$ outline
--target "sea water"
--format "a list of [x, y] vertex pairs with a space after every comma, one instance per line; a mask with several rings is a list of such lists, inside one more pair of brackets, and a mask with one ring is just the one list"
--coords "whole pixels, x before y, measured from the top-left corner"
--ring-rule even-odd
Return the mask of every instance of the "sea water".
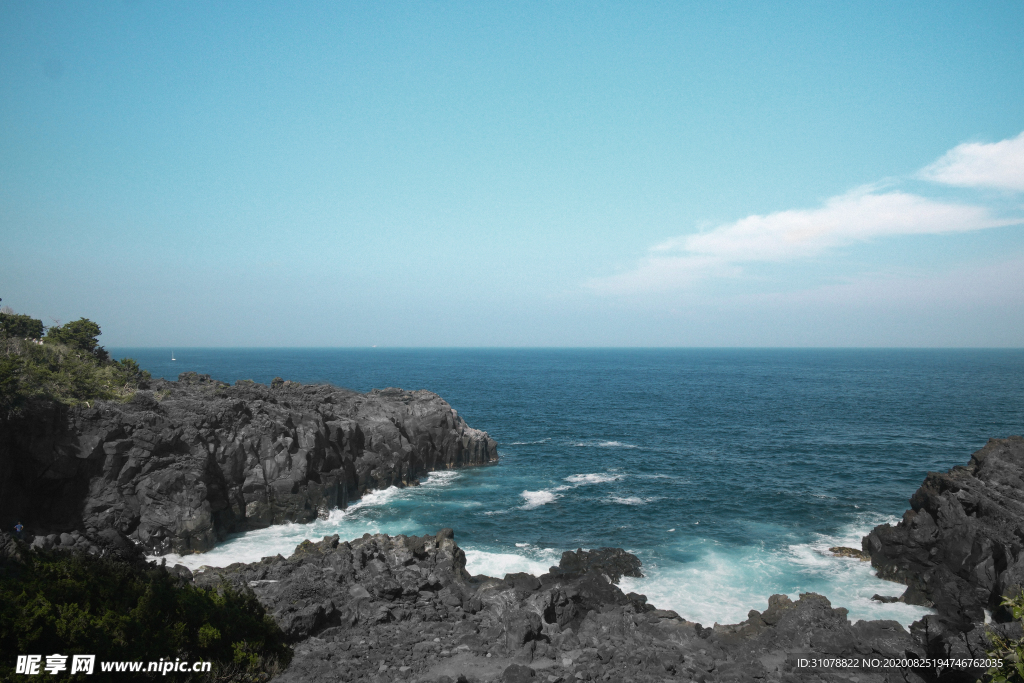
[[927, 612], [924, 608], [871, 601], [873, 594], [899, 595], [904, 587], [875, 578], [869, 564], [829, 554], [830, 545], [856, 546], [873, 525], [896, 521], [926, 474], [963, 463], [990, 438], [1024, 432], [1024, 352], [1017, 350], [860, 350], [176, 349], [173, 363], [169, 349], [112, 349], [115, 357], [132, 356], [154, 375], [174, 379], [179, 372], [196, 371], [230, 383], [243, 378], [268, 383], [276, 376], [309, 383], [325, 382], [361, 391], [392, 386], [438, 392], [474, 427], [486, 430], [499, 443], [499, 465], [431, 474], [420, 487], [376, 491], [312, 524], [286, 524], [234, 536], [207, 554], [167, 559], [195, 568], [290, 554], [299, 542], [335, 533], [349, 540], [367, 533], [422, 534], [453, 527], [471, 573], [498, 576], [517, 571], [543, 573], [567, 550], [608, 546], [625, 548], [642, 558], [645, 578], [623, 580], [623, 588], [645, 594], [653, 604], [704, 624], [739, 622], [753, 609], [765, 610], [770, 594], [816, 592], [849, 609], [852, 619], [892, 618], [907, 625]]

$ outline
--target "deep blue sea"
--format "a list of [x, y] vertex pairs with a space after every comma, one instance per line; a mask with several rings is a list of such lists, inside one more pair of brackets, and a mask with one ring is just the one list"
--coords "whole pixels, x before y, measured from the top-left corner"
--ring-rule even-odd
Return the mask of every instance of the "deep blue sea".
[[772, 593], [820, 592], [849, 610], [852, 619], [893, 618], [907, 625], [927, 611], [921, 608], [870, 601], [872, 594], [898, 595], [903, 587], [876, 579], [867, 563], [831, 557], [826, 548], [839, 544], [860, 547], [860, 538], [877, 523], [897, 520], [927, 472], [962, 464], [990, 438], [1024, 432], [1024, 350], [868, 350], [266, 349], [173, 349], [134, 349], [110, 349], [114, 357], [132, 356], [155, 376], [171, 379], [190, 369], [230, 383], [242, 378], [267, 383], [276, 376], [308, 383], [329, 383], [361, 391], [390, 386], [440, 393], [474, 427], [486, 430], [500, 445], [498, 466], [434, 474], [421, 487], [374, 492], [326, 520], [307, 525], [285, 525], [237, 536], [205, 555], [171, 559], [196, 567], [291, 553], [299, 541], [335, 533], [351, 540], [367, 532], [421, 534], [452, 526], [472, 572], [500, 576], [512, 571], [544, 572], [567, 549], [620, 545], [643, 558], [645, 579], [626, 579], [624, 588], [646, 594], [653, 603], [705, 624], [741, 622], [750, 609], [764, 610]]

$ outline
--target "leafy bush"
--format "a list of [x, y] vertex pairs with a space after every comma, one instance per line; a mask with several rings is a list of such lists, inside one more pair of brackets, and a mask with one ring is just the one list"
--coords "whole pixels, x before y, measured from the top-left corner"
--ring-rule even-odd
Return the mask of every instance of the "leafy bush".
[[0, 312], [0, 334], [9, 337], [17, 337], [35, 339], [40, 339], [43, 335], [44, 327], [41, 320], [34, 319], [27, 315]]
[[95, 355], [100, 360], [109, 360], [109, 354], [100, 346], [96, 337], [100, 336], [101, 332], [99, 325], [92, 321], [85, 318], [81, 318], [76, 321], [70, 322], [62, 326], [55, 326], [48, 329], [44, 342], [50, 344], [61, 344], [73, 349]]
[[[1024, 683], [1024, 639], [1017, 640], [1006, 638], [994, 632], [989, 632], [989, 639], [992, 645], [987, 654], [989, 658], [1002, 660], [1002, 666], [989, 669], [986, 674], [986, 681], [990, 683]], [[1004, 597], [1001, 605], [1011, 611], [1014, 619], [1020, 621], [1024, 626], [1024, 591], [1015, 597]]]
[[[218, 592], [181, 584], [162, 567], [141, 568], [127, 563], [78, 554], [24, 552], [24, 565], [7, 564], [6, 576], [0, 571], [0, 652], [27, 654], [95, 654], [97, 674], [100, 661], [156, 661], [163, 658], [213, 662], [209, 680], [264, 681], [292, 657], [283, 634], [252, 594], [242, 594], [226, 587]], [[0, 680], [53, 680], [45, 672], [37, 677], [14, 676], [14, 656], [0, 658]], [[189, 674], [170, 672], [170, 680], [184, 680]], [[93, 680], [78, 673], [71, 680]], [[154, 678], [166, 678], [158, 674], [148, 675]]]
[[127, 358], [120, 361], [110, 361], [107, 352], [99, 346], [95, 337], [100, 334], [99, 326], [84, 318], [61, 327], [51, 327], [42, 345], [29, 338], [0, 333], [0, 419], [20, 410], [34, 400], [51, 400], [70, 405], [86, 403], [99, 399], [112, 400], [126, 400], [132, 396], [141, 383], [149, 379], [149, 373], [141, 369], [136, 361]]

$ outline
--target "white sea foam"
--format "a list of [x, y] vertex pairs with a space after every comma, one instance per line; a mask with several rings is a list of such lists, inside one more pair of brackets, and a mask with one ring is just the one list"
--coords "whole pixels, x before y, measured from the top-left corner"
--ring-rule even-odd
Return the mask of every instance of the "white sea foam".
[[610, 482], [622, 479], [625, 476], [621, 474], [603, 473], [590, 473], [588, 474], [576, 474], [566, 477], [565, 481], [579, 485], [597, 484]]
[[390, 487], [386, 489], [369, 492], [343, 510], [339, 509], [332, 510], [326, 519], [320, 519], [308, 524], [285, 523], [236, 535], [206, 553], [183, 555], [169, 554], [165, 556], [147, 558], [158, 561], [165, 557], [169, 565], [182, 564], [193, 570], [204, 565], [221, 567], [237, 562], [258, 562], [262, 557], [279, 555], [290, 556], [295, 550], [296, 546], [304, 540], [320, 541], [324, 536], [337, 534], [344, 539], [354, 539], [366, 533], [410, 534], [427, 532], [410, 520], [403, 519], [381, 524], [379, 510], [409, 496], [419, 495], [416, 488]]
[[644, 497], [630, 496], [626, 497], [614, 496], [610, 496], [606, 500], [613, 503], [632, 506], [643, 505], [660, 499], [660, 497]]
[[572, 442], [571, 445], [577, 447], [617, 448], [634, 449], [640, 448], [640, 446], [623, 442], [610, 440], [592, 440], [590, 441], [584, 441]]
[[512, 446], [515, 445], [536, 445], [545, 443], [550, 441], [550, 437], [544, 439], [533, 441], [517, 441], [506, 444]]
[[553, 502], [561, 496], [554, 491], [550, 490], [530, 491], [524, 490], [521, 495], [526, 501], [520, 508], [527, 510], [534, 509]]
[[460, 475], [459, 471], [451, 470], [438, 470], [430, 473], [426, 479], [421, 484], [422, 487], [433, 488], [439, 488], [451, 485]]
[[876, 517], [848, 527], [833, 536], [819, 536], [810, 543], [796, 544], [775, 551], [759, 546], [728, 548], [709, 542], [697, 560], [681, 564], [645, 564], [643, 579], [623, 578], [621, 589], [646, 594], [651, 603], [661, 608], [674, 610], [687, 619], [708, 625], [712, 623], [736, 623], [745, 619], [749, 609], [765, 610], [769, 595], [783, 593], [796, 600], [801, 592], [815, 592], [827, 596], [835, 607], [848, 608], [850, 620], [873, 619], [893, 619], [907, 626], [932, 610], [899, 603], [880, 603], [870, 599], [873, 594], [896, 595], [903, 591], [903, 586], [878, 579], [867, 562], [832, 556], [827, 547], [838, 545], [859, 546], [861, 538], [873, 525], [887, 520]]
[[402, 489], [395, 486], [392, 486], [386, 489], [370, 491], [365, 494], [359, 499], [344, 509], [336, 509], [331, 512], [331, 516], [339, 518], [350, 517], [356, 514], [364, 508], [377, 507], [386, 505], [398, 498], [408, 491], [408, 489]]
[[466, 569], [472, 574], [476, 575], [481, 574], [493, 577], [501, 578], [508, 573], [525, 572], [538, 576], [547, 572], [551, 566], [557, 565], [561, 556], [561, 551], [549, 548], [538, 548], [530, 547], [507, 553], [486, 551], [468, 546], [465, 550], [467, 561]]

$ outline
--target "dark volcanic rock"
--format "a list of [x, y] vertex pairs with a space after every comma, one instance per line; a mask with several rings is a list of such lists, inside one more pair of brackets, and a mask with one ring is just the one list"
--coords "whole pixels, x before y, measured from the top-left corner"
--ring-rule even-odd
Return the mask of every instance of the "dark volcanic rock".
[[619, 548], [600, 548], [589, 551], [579, 549], [575, 552], [569, 551], [564, 552], [560, 560], [558, 569], [565, 574], [583, 574], [589, 571], [594, 571], [606, 575], [613, 583], [617, 583], [622, 576], [635, 577], [642, 577], [640, 560], [635, 556]]
[[836, 556], [854, 558], [863, 561], [870, 561], [870, 556], [869, 554], [857, 549], [843, 546], [835, 546], [829, 548], [829, 552]]
[[66, 533], [75, 531], [96, 547], [99, 533], [112, 529], [154, 553], [205, 551], [229, 533], [290, 521], [308, 522], [370, 489], [417, 483], [417, 478], [434, 470], [491, 463], [497, 459], [496, 444], [486, 433], [470, 428], [446, 402], [431, 392], [384, 389], [362, 394], [326, 385], [305, 386], [289, 382], [275, 382], [273, 388], [243, 381], [232, 386], [187, 372], [176, 383], [157, 380], [127, 403], [98, 402], [92, 407], [43, 406], [18, 420], [0, 424], [0, 517], [5, 529], [20, 519], [43, 547], [71, 548], [86, 543]]
[[451, 530], [443, 530], [435, 536], [418, 537], [371, 535], [349, 542], [341, 542], [336, 534], [319, 542], [304, 541], [290, 558], [268, 557], [255, 564], [232, 564], [225, 568], [207, 568], [195, 574], [195, 584], [214, 588], [226, 583], [244, 591], [253, 591], [286, 633], [297, 640], [331, 627], [349, 627], [361, 623], [386, 623], [411, 615], [416, 606], [429, 606], [434, 613], [462, 612], [471, 578], [465, 571], [465, 554], [455, 544]]
[[985, 608], [990, 610], [998, 621], [1008, 619], [1000, 610], [1001, 596], [1017, 593], [1024, 582], [1024, 438], [1014, 436], [1006, 439], [991, 439], [984, 448], [974, 453], [968, 465], [955, 467], [946, 473], [929, 473], [924, 483], [911, 499], [911, 507], [896, 526], [880, 525], [864, 538], [863, 545], [880, 577], [906, 584], [908, 588], [901, 599], [907, 603], [934, 606], [944, 620], [961, 630], [970, 630], [970, 624], [983, 622]]
[[845, 609], [834, 609], [825, 597], [807, 593], [795, 602], [780, 594], [772, 597], [765, 612], [751, 611], [747, 620], [736, 625], [705, 628], [647, 604], [642, 595], [626, 595], [610, 580], [609, 561], [638, 575], [641, 562], [618, 548], [565, 553], [560, 566], [539, 577], [512, 573], [501, 579], [470, 575], [450, 529], [433, 536], [414, 537], [375, 535], [343, 543], [335, 536], [298, 545], [295, 555], [197, 572], [195, 583], [212, 588], [226, 583], [254, 593], [283, 628], [296, 640], [294, 661], [277, 681], [430, 681], [661, 681], [850, 680], [853, 674], [861, 682], [922, 681], [914, 671], [847, 669], [838, 677], [834, 669], [799, 667], [798, 657], [862, 658], [920, 656], [924, 649], [899, 623], [887, 621], [849, 623]]

